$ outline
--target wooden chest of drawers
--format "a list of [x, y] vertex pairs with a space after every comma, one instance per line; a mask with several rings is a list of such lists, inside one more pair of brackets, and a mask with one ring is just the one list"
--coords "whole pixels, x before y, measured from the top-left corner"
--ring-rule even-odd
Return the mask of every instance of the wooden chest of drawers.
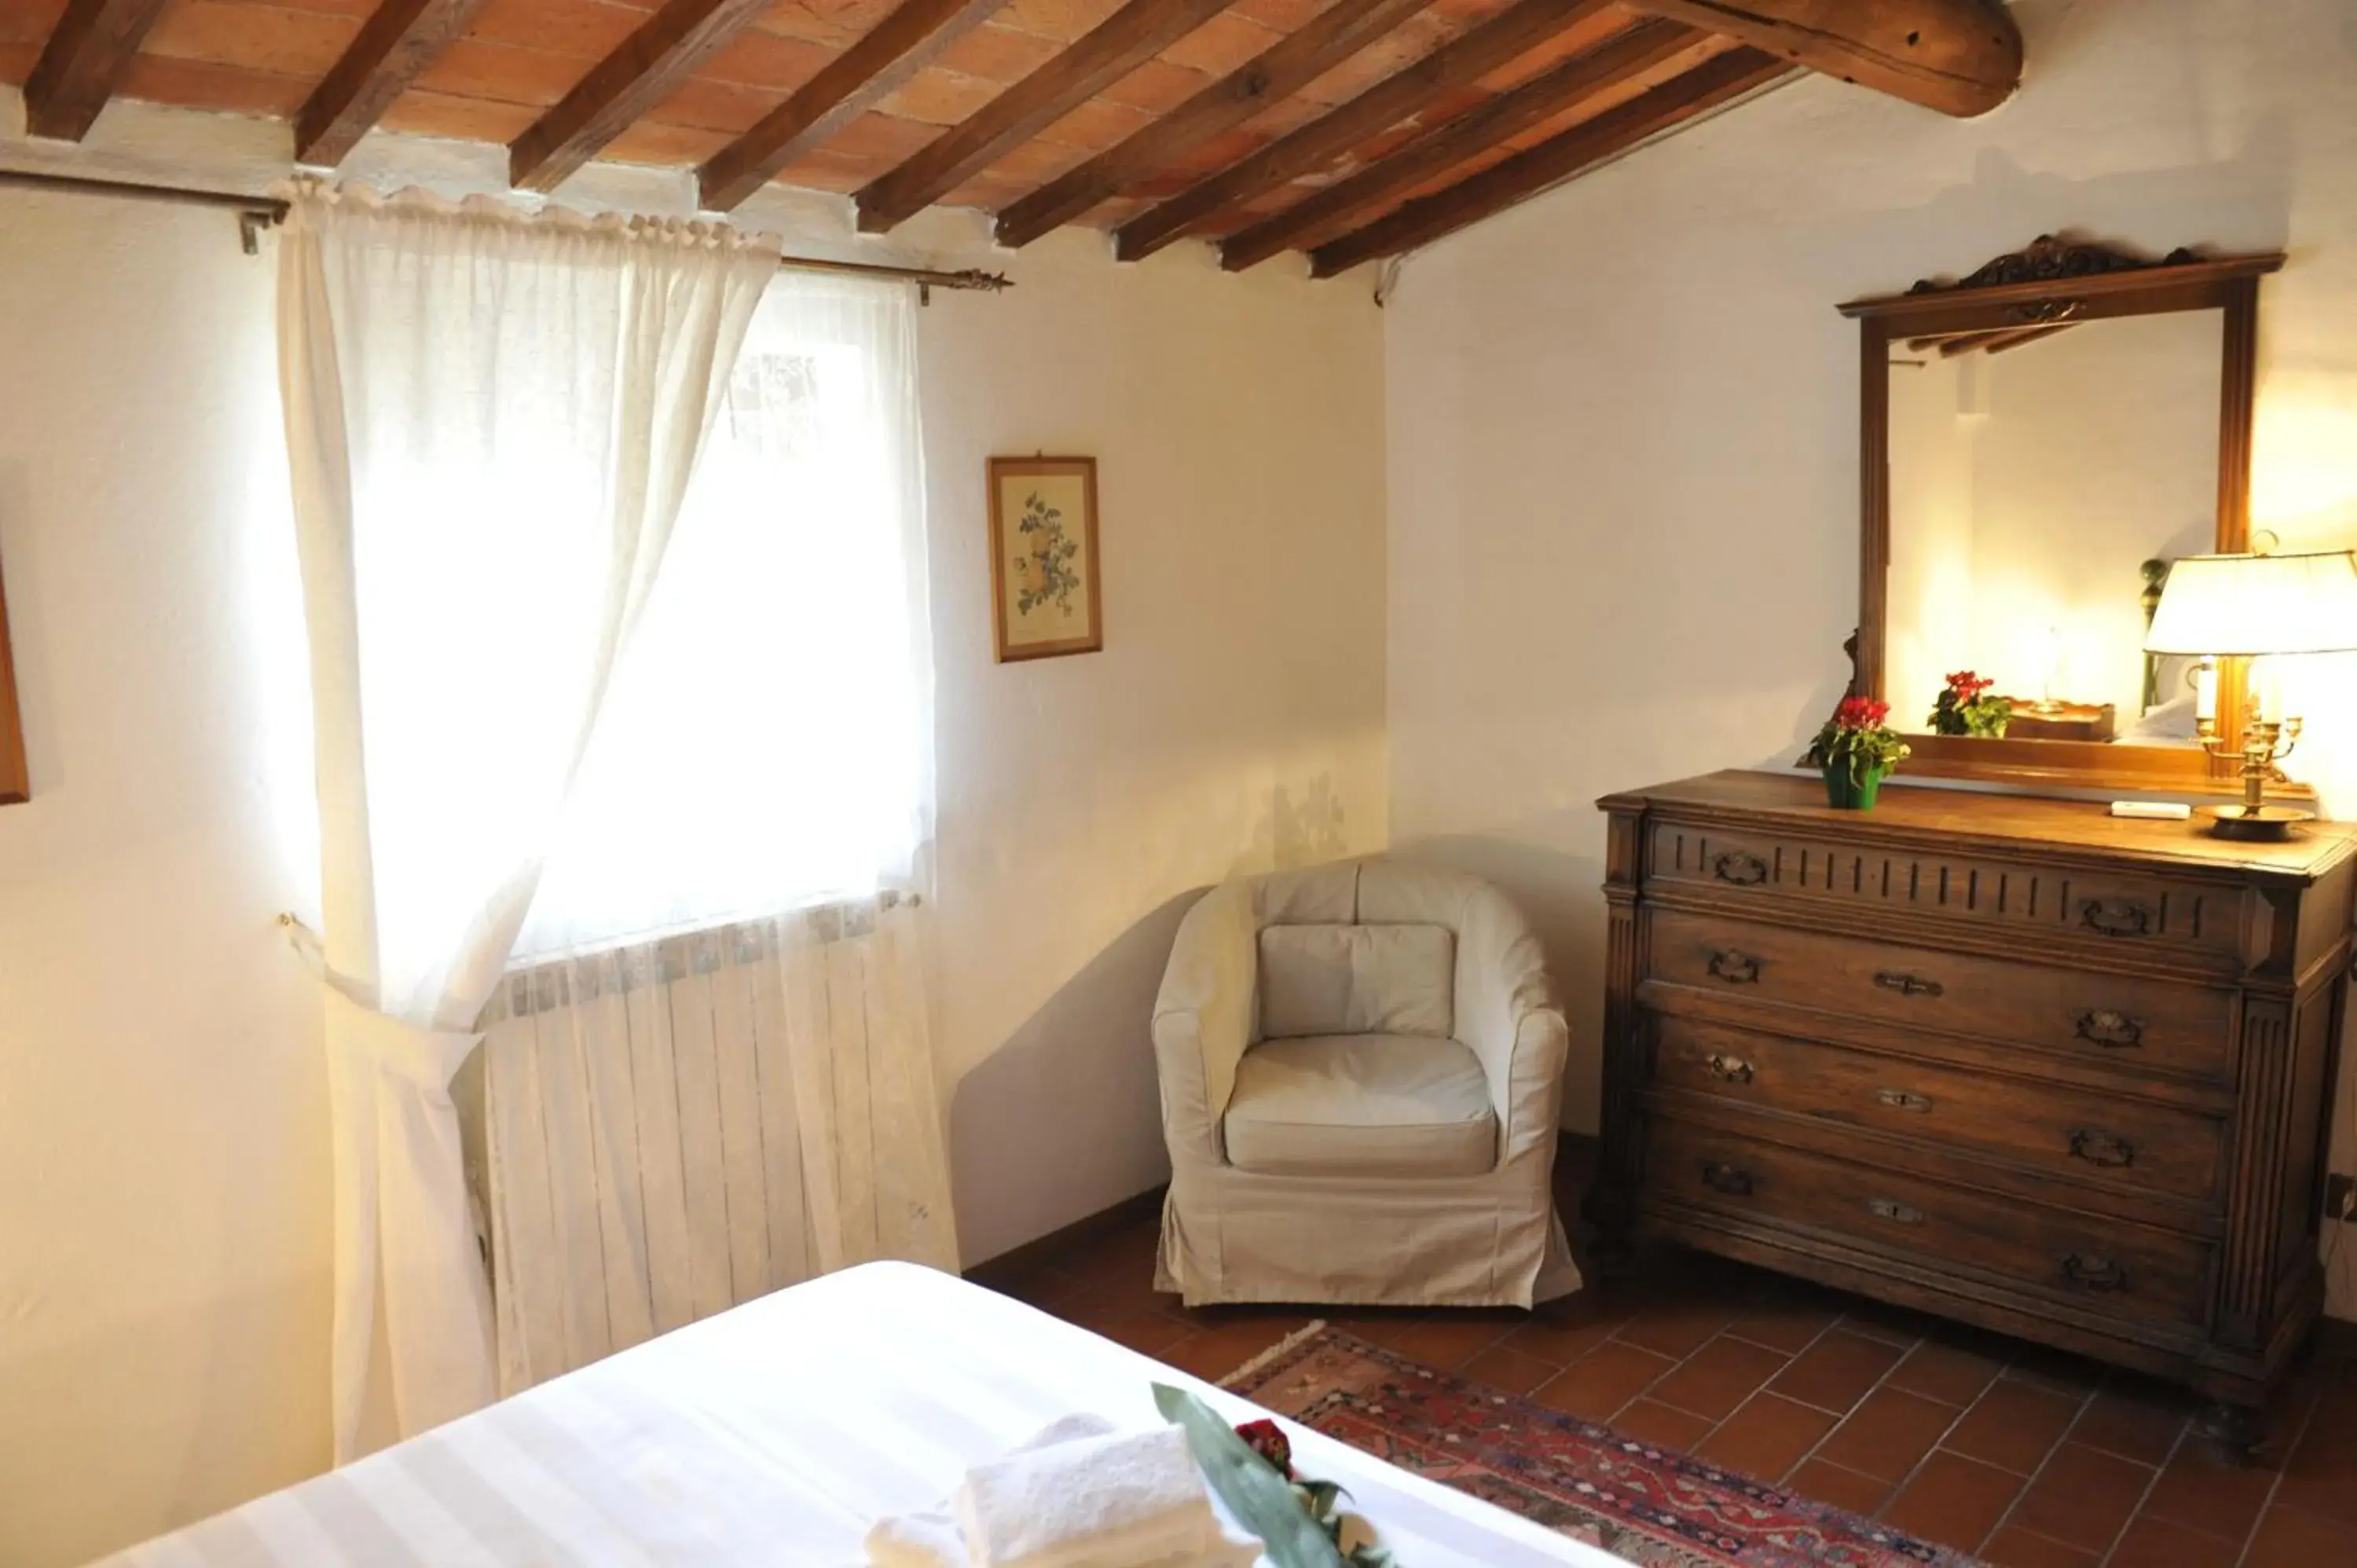
[[1589, 1214], [1609, 1231], [1631, 1225], [1714, 1251], [2184, 1380], [2235, 1412], [2258, 1406], [2320, 1311], [2318, 1221], [2357, 887], [2357, 827], [2321, 823], [2288, 845], [2229, 844], [2189, 824], [2111, 819], [2101, 805], [1892, 786], [1871, 813], [1829, 811], [1813, 779], [1734, 771], [1608, 798], [1609, 924], [1602, 1175]]

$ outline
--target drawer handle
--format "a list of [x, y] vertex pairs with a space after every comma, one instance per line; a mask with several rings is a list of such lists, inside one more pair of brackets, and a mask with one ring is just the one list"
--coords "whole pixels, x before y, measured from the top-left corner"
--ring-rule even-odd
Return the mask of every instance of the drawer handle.
[[1713, 864], [1713, 874], [1718, 880], [1738, 886], [1757, 886], [1766, 881], [1770, 871], [1769, 864], [1760, 856], [1747, 852], [1730, 851], [1716, 855]]
[[1727, 1162], [1707, 1162], [1702, 1167], [1702, 1179], [1706, 1186], [1718, 1192], [1733, 1196], [1749, 1196], [1753, 1189], [1753, 1178], [1748, 1171]]
[[1713, 950], [1706, 970], [1715, 978], [1730, 984], [1758, 983], [1760, 972], [1760, 961], [1755, 957], [1732, 950]]
[[2063, 1257], [2061, 1268], [2067, 1283], [2075, 1288], [2097, 1293], [2113, 1293], [2126, 1289], [2127, 1282], [2125, 1271], [2115, 1260], [2104, 1255], [2074, 1252]]
[[1919, 1112], [1929, 1112], [1933, 1107], [1933, 1101], [1929, 1097], [1912, 1091], [1898, 1089], [1886, 1088], [1877, 1090], [1877, 1100], [1884, 1105], [1900, 1110]]
[[2099, 1129], [2083, 1128], [2072, 1131], [2070, 1136], [2070, 1152], [2072, 1156], [2101, 1167], [2126, 1167], [2133, 1165], [2135, 1155], [2133, 1143]]
[[1886, 1199], [1868, 1199], [1865, 1207], [1877, 1217], [1896, 1223], [1915, 1226], [1922, 1224], [1925, 1217], [1922, 1211], [1910, 1206]]
[[2075, 1021], [2075, 1032], [2079, 1037], [2106, 1048], [2130, 1048], [2140, 1045], [2143, 1026], [2141, 1021], [2117, 1011], [2099, 1009], [2080, 1013]]
[[2104, 936], [2118, 938], [2140, 938], [2149, 935], [2151, 930], [2151, 913], [2144, 904], [2132, 899], [2113, 897], [2083, 899], [2080, 907], [2082, 925]]
[[1751, 1082], [1754, 1073], [1753, 1065], [1746, 1059], [1727, 1055], [1715, 1053], [1706, 1058], [1706, 1063], [1711, 1072], [1722, 1081], [1739, 1084]]
[[1921, 995], [1938, 996], [1943, 993], [1943, 986], [1938, 982], [1902, 972], [1887, 971], [1875, 973], [1873, 983], [1878, 987], [1897, 992], [1906, 995]]

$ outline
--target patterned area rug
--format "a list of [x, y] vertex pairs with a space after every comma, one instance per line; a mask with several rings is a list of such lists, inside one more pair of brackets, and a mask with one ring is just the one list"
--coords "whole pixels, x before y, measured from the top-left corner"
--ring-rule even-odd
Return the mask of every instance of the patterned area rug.
[[1315, 1325], [1224, 1380], [1224, 1386], [1303, 1424], [1553, 1529], [1593, 1541], [1621, 1560], [1652, 1568], [1976, 1568], [1973, 1560], [1671, 1450], [1660, 1448], [1413, 1361], [1322, 1325]]

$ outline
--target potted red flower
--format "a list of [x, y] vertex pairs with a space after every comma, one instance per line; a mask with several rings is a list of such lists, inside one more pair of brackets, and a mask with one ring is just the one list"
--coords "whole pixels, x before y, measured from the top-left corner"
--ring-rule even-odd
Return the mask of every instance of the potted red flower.
[[1989, 694], [1994, 682], [1968, 669], [1949, 673], [1927, 721], [1937, 735], [2002, 738], [2012, 713], [2010, 699]]
[[1887, 722], [1890, 705], [1883, 700], [1854, 695], [1844, 699], [1813, 741], [1806, 760], [1823, 770], [1831, 806], [1841, 809], [1871, 810], [1882, 779], [1910, 750]]

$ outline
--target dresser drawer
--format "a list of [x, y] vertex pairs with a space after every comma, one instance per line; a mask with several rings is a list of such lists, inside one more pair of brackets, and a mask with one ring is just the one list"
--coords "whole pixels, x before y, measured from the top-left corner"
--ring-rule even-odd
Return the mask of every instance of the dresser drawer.
[[1665, 822], [1652, 827], [1647, 875], [1656, 883], [1690, 885], [1765, 898], [1799, 898], [1878, 913], [1898, 912], [1983, 921], [2032, 934], [2061, 934], [2231, 961], [2240, 953], [2243, 889], [2230, 883], [2126, 871], [2083, 872], [1990, 857], [1869, 843], [1854, 844], [1780, 830], [1733, 831]]
[[2230, 1038], [2233, 995], [2226, 989], [1925, 950], [1657, 908], [1649, 911], [1649, 979], [1710, 992], [2062, 1052], [2136, 1071], [2159, 1070], [2223, 1080], [2231, 1075]]
[[1644, 1199], [1812, 1231], [1913, 1259], [1938, 1270], [1970, 1273], [2083, 1304], [2102, 1314], [2198, 1324], [2204, 1320], [2212, 1258], [2209, 1243], [2115, 1219], [2102, 1219], [1969, 1193], [1924, 1178], [1803, 1152], [1767, 1141], [1656, 1116], [1648, 1131], [1643, 1179]]
[[1677, 1016], [1655, 1015], [1655, 1080], [1661, 1087], [1736, 1104], [1910, 1138], [2032, 1166], [2068, 1181], [2099, 1181], [2131, 1191], [2201, 1202], [2213, 1200], [2219, 1189], [2224, 1128], [2217, 1119], [2083, 1090], [1889, 1057], [1814, 1041], [1798, 1040]]

